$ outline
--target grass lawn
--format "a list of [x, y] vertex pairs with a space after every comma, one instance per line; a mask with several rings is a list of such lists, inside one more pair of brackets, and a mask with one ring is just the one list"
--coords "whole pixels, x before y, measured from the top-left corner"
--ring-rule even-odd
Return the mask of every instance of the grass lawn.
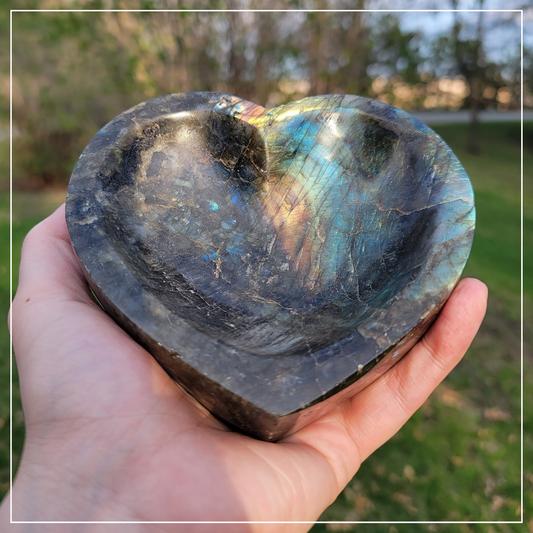
[[[0, 332], [0, 382], [5, 385], [0, 388], [0, 498], [9, 489], [9, 334], [6, 327], [9, 304], [9, 194], [0, 192], [0, 249], [2, 256], [0, 263], [0, 319], [1, 323]], [[13, 199], [13, 263], [16, 267], [13, 273], [13, 283], [15, 289], [18, 276], [18, 265], [20, 261], [20, 252], [23, 239], [31, 228], [54, 210], [63, 200], [65, 195], [64, 191], [55, 191], [42, 194], [15, 193]], [[17, 382], [13, 385], [13, 436], [14, 466], [18, 463], [24, 438], [24, 424]], [[16, 367], [13, 372], [16, 376]]]
[[[483, 124], [482, 129], [483, 142], [481, 155], [473, 156], [465, 152], [466, 126], [448, 125], [435, 128], [457, 154], [472, 180], [476, 197], [477, 220], [474, 244], [464, 275], [481, 278], [489, 287], [490, 295], [487, 317], [467, 356], [400, 432], [367, 460], [347, 488], [322, 516], [321, 520], [402, 521], [510, 521], [519, 519], [520, 509], [520, 139], [520, 124]], [[490, 532], [524, 531], [524, 525], [383, 525], [367, 526], [373, 532], [455, 531]], [[532, 510], [532, 455], [531, 412], [526, 408], [525, 459], [526, 509]], [[527, 207], [524, 218], [524, 256], [527, 265], [532, 265], [533, 209]], [[531, 184], [533, 165], [533, 123], [525, 124], [525, 143], [531, 149], [524, 154], [525, 182]], [[532, 398], [531, 350], [525, 349], [525, 398]], [[327, 531], [353, 531], [364, 526], [344, 524], [317, 524], [312, 533]], [[533, 289], [530, 276], [525, 282], [526, 322], [530, 324]], [[531, 206], [532, 190], [526, 189], [525, 204]], [[531, 330], [526, 328], [526, 339], [531, 340]], [[533, 531], [533, 521], [528, 530]]]
[[[489, 310], [483, 326], [466, 358], [397, 435], [368, 459], [346, 489], [322, 516], [323, 520], [412, 521], [509, 521], [519, 519], [520, 509], [520, 202], [520, 129], [518, 124], [482, 124], [482, 154], [474, 156], [465, 153], [466, 126], [452, 125], [435, 128], [458, 155], [472, 180], [476, 194], [477, 226], [473, 249], [464, 275], [479, 277], [488, 284], [490, 292]], [[18, 194], [14, 198], [13, 251], [14, 265], [18, 264], [23, 237], [31, 227], [60, 203], [61, 192], [36, 195]], [[425, 531], [498, 532], [525, 531], [522, 525], [382, 525], [367, 526], [368, 531], [391, 533]], [[6, 320], [9, 296], [9, 272], [8, 268], [9, 230], [8, 195], [0, 195], [0, 248], [4, 257], [0, 267], [0, 320]], [[9, 487], [9, 390], [4, 386], [0, 391], [0, 488], [3, 494]], [[531, 412], [526, 409], [525, 457], [526, 509], [532, 510], [533, 470], [533, 442]], [[24, 437], [24, 425], [17, 384], [14, 384], [14, 460], [18, 461]], [[525, 208], [524, 226], [525, 232], [524, 254], [527, 266], [533, 265], [533, 207]], [[0, 327], [0, 380], [7, 385], [9, 378], [9, 338], [6, 328]], [[313, 533], [329, 531], [352, 531], [366, 526], [345, 524], [316, 524]], [[532, 398], [531, 350], [526, 348], [525, 398]], [[526, 325], [531, 323], [532, 282], [529, 277], [524, 285], [527, 310]], [[526, 183], [532, 181], [533, 151], [526, 151], [524, 158]], [[533, 147], [533, 122], [525, 127], [525, 144]], [[532, 206], [532, 190], [526, 189], [526, 206]], [[531, 330], [526, 326], [526, 339], [531, 339]], [[532, 521], [528, 531], [533, 532]]]

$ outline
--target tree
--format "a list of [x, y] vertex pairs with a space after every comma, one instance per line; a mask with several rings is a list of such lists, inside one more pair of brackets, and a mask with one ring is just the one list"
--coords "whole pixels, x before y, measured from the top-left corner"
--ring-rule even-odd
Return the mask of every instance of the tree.
[[457, 72], [464, 77], [470, 89], [469, 101], [470, 103], [470, 121], [467, 139], [467, 150], [475, 155], [480, 152], [479, 114], [482, 104], [482, 96], [485, 83], [486, 74], [485, 69], [486, 65], [483, 46], [483, 10], [484, 0], [478, 0], [478, 7], [479, 11], [475, 38], [470, 40], [460, 40], [461, 23], [459, 19], [458, 4], [458, 0], [452, 0], [455, 18], [453, 29], [453, 40]]

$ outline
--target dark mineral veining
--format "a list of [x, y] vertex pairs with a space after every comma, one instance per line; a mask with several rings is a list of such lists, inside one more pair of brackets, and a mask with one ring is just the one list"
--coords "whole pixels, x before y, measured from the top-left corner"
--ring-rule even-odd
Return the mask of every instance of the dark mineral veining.
[[275, 440], [311, 422], [341, 400], [366, 386], [398, 360], [429, 326], [455, 286], [468, 257], [474, 229], [473, 191], [462, 167], [445, 143], [421, 122], [394, 107], [361, 97], [336, 95], [308, 98], [268, 111], [236, 97], [215, 93], [186, 93], [154, 99], [122, 113], [98, 133], [83, 152], [73, 172], [67, 198], [67, 221], [73, 245], [86, 271], [88, 281], [109, 314], [159, 361], [168, 373], [205, 406], [231, 426], [260, 439]]

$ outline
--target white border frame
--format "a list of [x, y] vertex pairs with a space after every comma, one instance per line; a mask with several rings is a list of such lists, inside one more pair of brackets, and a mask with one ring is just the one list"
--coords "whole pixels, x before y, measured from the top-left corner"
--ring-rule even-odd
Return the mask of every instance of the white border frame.
[[524, 112], [524, 61], [523, 56], [524, 34], [524, 9], [395, 9], [371, 9], [367, 10], [353, 9], [273, 9], [221, 9], [89, 9], [10, 9], [10, 185], [9, 189], [10, 193], [10, 301], [11, 307], [13, 300], [13, 273], [12, 206], [13, 116], [12, 54], [13, 46], [13, 13], [22, 12], [197, 12], [205, 13], [210, 12], [361, 12], [491, 12], [520, 13], [521, 17], [521, 111], [521, 229], [520, 233], [521, 245], [521, 263], [520, 334], [521, 348], [520, 352], [521, 362], [521, 411], [520, 415], [521, 431], [521, 480], [520, 503], [521, 519], [514, 521], [13, 521], [13, 367], [12, 318], [9, 314], [10, 344], [10, 487], [9, 491], [10, 507], [10, 524], [178, 524], [321, 524], [524, 524], [524, 422], [524, 317], [524, 262], [523, 247], [524, 225], [524, 201], [523, 156], [524, 138], [523, 134]]

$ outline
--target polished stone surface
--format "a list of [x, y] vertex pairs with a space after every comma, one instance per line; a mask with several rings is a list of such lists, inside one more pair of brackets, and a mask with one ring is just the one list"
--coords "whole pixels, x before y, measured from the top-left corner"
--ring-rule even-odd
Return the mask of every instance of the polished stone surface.
[[151, 100], [124, 112], [103, 128], [85, 149], [72, 174], [67, 201], [67, 221], [73, 245], [85, 269], [90, 285], [113, 318], [154, 355], [170, 375], [210, 410], [233, 427], [259, 438], [274, 440], [302, 426], [368, 384], [402, 356], [431, 323], [458, 280], [470, 251], [474, 225], [473, 193], [468, 178], [456, 157], [435, 133], [412, 116], [386, 104], [354, 96], [334, 95], [308, 98], [267, 111], [253, 103], [218, 93], [185, 93]]

